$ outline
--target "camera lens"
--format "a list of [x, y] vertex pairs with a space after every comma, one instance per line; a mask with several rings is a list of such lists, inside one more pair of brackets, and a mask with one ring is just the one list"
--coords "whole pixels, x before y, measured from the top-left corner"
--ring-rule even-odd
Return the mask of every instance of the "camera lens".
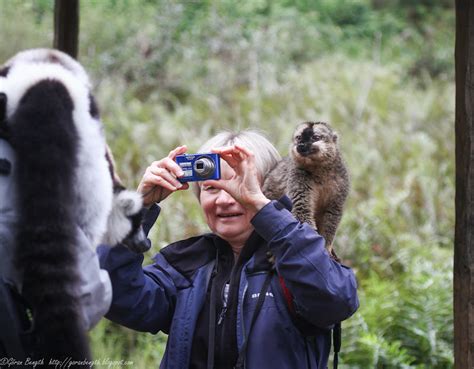
[[194, 164], [194, 170], [197, 175], [202, 178], [210, 177], [214, 172], [215, 168], [215, 164], [214, 163], [210, 158], [206, 157], [202, 157], [198, 159], [197, 159]]

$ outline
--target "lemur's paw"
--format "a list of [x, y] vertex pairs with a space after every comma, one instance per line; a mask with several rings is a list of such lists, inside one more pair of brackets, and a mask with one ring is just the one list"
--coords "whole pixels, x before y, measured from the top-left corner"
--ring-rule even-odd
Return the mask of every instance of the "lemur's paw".
[[104, 243], [114, 246], [118, 244], [123, 244], [132, 251], [137, 253], [141, 253], [149, 250], [151, 245], [144, 232], [141, 224], [145, 211], [142, 200], [141, 195], [133, 191], [125, 190], [114, 193], [113, 205], [108, 220], [108, 225], [106, 234], [104, 238]]

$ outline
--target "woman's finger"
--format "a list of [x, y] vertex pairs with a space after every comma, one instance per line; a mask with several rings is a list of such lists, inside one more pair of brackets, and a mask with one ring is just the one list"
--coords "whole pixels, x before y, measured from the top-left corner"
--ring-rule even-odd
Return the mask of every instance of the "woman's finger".
[[185, 190], [189, 189], [189, 184], [187, 183], [180, 183], [183, 185], [179, 188], [177, 189], [179, 190]]
[[233, 145], [231, 146], [224, 146], [218, 147], [211, 149], [212, 152], [220, 154], [227, 154], [234, 151], [234, 147]]
[[217, 188], [215, 189], [223, 190], [229, 193], [233, 196], [232, 192], [229, 187], [229, 185], [230, 181], [221, 179], [222, 180], [207, 180], [202, 182], [201, 187], [201, 188], [212, 187]]
[[225, 160], [229, 165], [233, 169], [237, 167], [242, 160], [242, 159], [239, 152], [235, 147], [236, 146], [229, 146], [227, 147], [222, 147], [213, 149], [212, 151], [219, 154], [223, 160]]
[[174, 187], [178, 188], [182, 187], [182, 184], [176, 178], [177, 176], [170, 172], [168, 169], [160, 167], [156, 168], [155, 166], [155, 168], [151, 168], [151, 169], [150, 173], [156, 176], [161, 177], [167, 182], [174, 186]]
[[180, 177], [184, 175], [184, 173], [181, 167], [172, 159], [168, 157], [164, 158], [164, 159], [160, 160], [159, 165], [152, 167], [152, 170], [156, 170], [163, 169], [171, 173], [176, 177]]
[[147, 176], [146, 180], [147, 184], [151, 184], [156, 186], [160, 186], [171, 191], [176, 191], [177, 187], [175, 186], [165, 178], [161, 176], [151, 173]]
[[181, 145], [183, 146], [178, 146], [178, 147], [170, 151], [167, 157], [173, 160], [174, 160], [177, 155], [179, 155], [184, 154], [187, 150], [187, 146], [185, 145]]
[[225, 161], [226, 161], [229, 166], [235, 170], [235, 168], [239, 165], [239, 161], [232, 155], [221, 155], [221, 158]]
[[247, 148], [243, 146], [236, 144], [235, 146], [237, 150], [241, 153], [243, 158], [253, 158], [254, 156], [254, 154]]

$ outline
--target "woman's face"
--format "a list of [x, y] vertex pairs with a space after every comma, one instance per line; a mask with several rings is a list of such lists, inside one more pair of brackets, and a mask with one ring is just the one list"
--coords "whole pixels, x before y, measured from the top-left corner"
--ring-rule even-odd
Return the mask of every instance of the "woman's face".
[[[251, 225], [250, 221], [253, 216], [248, 210], [241, 205], [231, 196], [223, 190], [212, 187], [206, 187], [202, 185], [200, 195], [200, 203], [204, 213], [208, 225], [213, 233], [219, 236], [233, 246], [243, 246], [246, 241], [249, 237], [253, 230], [253, 226]], [[221, 178], [228, 179], [232, 177], [235, 173], [225, 161], [221, 161]]]

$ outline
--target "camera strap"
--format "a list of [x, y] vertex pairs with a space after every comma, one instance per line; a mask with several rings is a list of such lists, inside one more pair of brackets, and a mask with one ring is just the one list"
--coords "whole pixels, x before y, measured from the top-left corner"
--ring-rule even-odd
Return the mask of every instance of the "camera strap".
[[333, 348], [334, 352], [333, 363], [333, 368], [336, 369], [338, 368], [338, 355], [340, 351], [341, 347], [341, 322], [337, 323], [336, 323], [334, 327], [332, 332], [333, 340]]
[[274, 270], [272, 268], [268, 273], [262, 287], [258, 297], [257, 303], [252, 318], [247, 335], [244, 339], [244, 341], [240, 350], [237, 361], [233, 369], [243, 369], [245, 361], [249, 338], [250, 338], [251, 331], [263, 305], [266, 295], [269, 286], [273, 275]]
[[215, 349], [216, 322], [216, 298], [217, 288], [216, 283], [214, 283], [215, 276], [217, 275], [218, 259], [218, 250], [217, 252], [216, 261], [210, 277], [211, 290], [210, 291], [210, 305], [209, 328], [208, 351], [207, 365], [207, 369], [214, 369]]

